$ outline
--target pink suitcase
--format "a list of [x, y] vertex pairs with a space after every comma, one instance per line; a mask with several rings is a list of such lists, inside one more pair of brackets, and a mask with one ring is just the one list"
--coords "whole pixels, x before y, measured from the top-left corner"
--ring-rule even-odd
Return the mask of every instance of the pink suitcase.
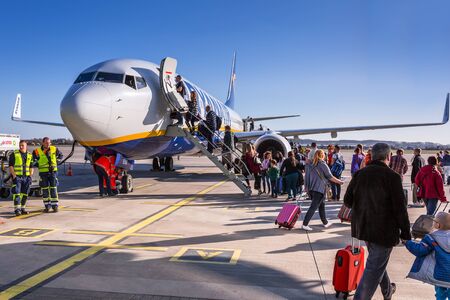
[[284, 204], [275, 222], [275, 224], [279, 226], [279, 228], [284, 227], [288, 228], [289, 230], [293, 228], [300, 215], [301, 211], [300, 207], [298, 206], [299, 205], [286, 203], [287, 204]]

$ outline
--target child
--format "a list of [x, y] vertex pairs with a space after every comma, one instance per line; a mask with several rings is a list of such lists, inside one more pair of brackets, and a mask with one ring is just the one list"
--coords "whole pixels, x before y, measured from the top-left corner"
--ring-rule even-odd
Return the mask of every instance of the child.
[[272, 188], [271, 195], [271, 197], [276, 198], [278, 197], [278, 186], [279, 170], [277, 165], [277, 161], [273, 159], [271, 159], [270, 162], [270, 167], [267, 172], [267, 176], [268, 176], [270, 180], [270, 184]]
[[[442, 211], [435, 216], [433, 225], [436, 230], [424, 237], [420, 243], [412, 241], [406, 241], [406, 248], [417, 257], [409, 274], [408, 277], [435, 285], [436, 297], [437, 300], [444, 300], [450, 298], [450, 214]], [[434, 251], [434, 255], [430, 254]]]

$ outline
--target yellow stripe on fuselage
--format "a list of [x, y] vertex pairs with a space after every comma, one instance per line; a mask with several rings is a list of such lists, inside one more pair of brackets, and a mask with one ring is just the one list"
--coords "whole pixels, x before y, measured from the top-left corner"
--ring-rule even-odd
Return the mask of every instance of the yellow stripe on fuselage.
[[[152, 131], [132, 134], [110, 139], [101, 140], [95, 141], [79, 141], [79, 143], [83, 146], [102, 146], [115, 144], [125, 142], [141, 139], [155, 137], [160, 136], [164, 136], [166, 132], [166, 130], [154, 130]], [[232, 132], [242, 132], [242, 130], [231, 129]], [[220, 130], [223, 131], [225, 130], [223, 126]]]

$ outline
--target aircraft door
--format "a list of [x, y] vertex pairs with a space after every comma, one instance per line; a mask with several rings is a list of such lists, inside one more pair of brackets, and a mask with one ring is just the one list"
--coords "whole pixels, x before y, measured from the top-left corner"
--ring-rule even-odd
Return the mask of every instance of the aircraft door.
[[175, 75], [177, 64], [177, 60], [169, 57], [165, 57], [161, 62], [160, 69], [160, 85], [163, 96], [171, 108], [177, 111], [184, 112], [188, 111], [188, 107], [186, 102], [180, 94], [176, 91], [175, 82]]

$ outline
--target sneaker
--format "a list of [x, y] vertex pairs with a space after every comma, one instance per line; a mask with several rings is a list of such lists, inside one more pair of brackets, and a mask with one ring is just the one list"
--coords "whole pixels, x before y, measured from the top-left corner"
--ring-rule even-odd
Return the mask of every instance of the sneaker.
[[21, 214], [23, 215], [27, 215], [30, 213], [24, 209], [21, 209]]
[[50, 209], [49, 205], [48, 207], [47, 205], [44, 210], [44, 213], [49, 213]]
[[58, 212], [58, 206], [54, 205], [56, 206], [52, 206], [53, 212], [56, 212], [54, 213]]
[[294, 198], [290, 197], [289, 197], [284, 201], [288, 202], [292, 200]]
[[313, 229], [312, 228], [308, 226], [302, 225], [301, 229], [305, 230], [306, 231], [312, 231]]
[[393, 295], [396, 291], [396, 285], [395, 283], [391, 283], [391, 294], [389, 298], [384, 298], [384, 300], [391, 300]]
[[326, 223], [328, 224], [323, 224], [324, 229], [325, 228], [329, 228], [332, 224], [331, 222]]
[[20, 216], [21, 215], [21, 211], [19, 210], [15, 210], [14, 212], [16, 216]]

